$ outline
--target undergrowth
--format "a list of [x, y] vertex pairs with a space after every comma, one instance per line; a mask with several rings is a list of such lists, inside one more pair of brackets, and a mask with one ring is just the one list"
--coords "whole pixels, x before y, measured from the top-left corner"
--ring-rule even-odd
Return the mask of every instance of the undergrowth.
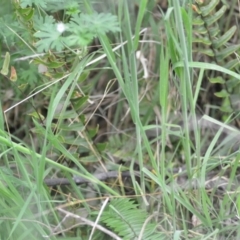
[[105, 0], [100, 1], [80, 0], [65, 1], [39, 0], [4, 1], [0, 11], [0, 66], [1, 72], [0, 163], [0, 239], [196, 239], [239, 239], [239, 218], [240, 200], [238, 192], [239, 178], [239, 88], [239, 35], [236, 25], [239, 18], [237, 0], [229, 4], [223, 0], [170, 1], [125, 0], [121, 1]]

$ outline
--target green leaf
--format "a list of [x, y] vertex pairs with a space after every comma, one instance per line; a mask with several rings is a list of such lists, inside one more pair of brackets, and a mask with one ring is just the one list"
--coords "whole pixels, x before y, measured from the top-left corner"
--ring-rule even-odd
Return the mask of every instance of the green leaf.
[[4, 60], [3, 66], [1, 70], [1, 74], [5, 76], [8, 75], [9, 70], [10, 56], [9, 52], [6, 52]]
[[62, 51], [64, 48], [65, 47], [63, 43], [63, 37], [61, 36], [62, 32], [58, 30], [58, 23], [55, 23], [55, 21], [51, 15], [50, 17], [46, 17], [44, 23], [40, 26], [38, 30], [34, 35], [35, 37], [40, 39], [36, 44], [36, 45], [38, 52], [42, 52], [46, 51], [46, 52], [51, 49], [55, 49], [57, 51]]
[[28, 84], [22, 84], [17, 87], [22, 91], [23, 91], [27, 88]]
[[213, 47], [216, 48], [220, 48], [218, 47], [222, 46], [230, 40], [234, 34], [237, 28], [236, 26], [232, 26], [226, 33], [216, 40], [213, 41]]
[[34, 13], [34, 9], [29, 7], [27, 8], [19, 8], [17, 9], [17, 13], [19, 13], [19, 15], [26, 21], [30, 21], [28, 20], [32, 19]]
[[64, 44], [70, 47], [75, 45], [80, 46], [87, 46], [93, 39], [96, 35], [96, 33], [93, 33], [89, 32], [89, 30], [82, 28], [81, 30], [79, 29], [80, 30], [75, 29], [72, 33], [72, 34], [64, 38], [63, 41]]
[[23, 68], [20, 68], [18, 72], [20, 73], [18, 74], [20, 79], [23, 84], [32, 84], [38, 81], [39, 79], [38, 70], [36, 65], [31, 63], [32, 64], [29, 64], [27, 69]]
[[69, 125], [71, 124], [62, 124], [59, 126], [57, 126], [58, 128], [64, 131], [80, 131], [80, 132], [84, 130], [85, 127], [84, 126], [82, 123], [72, 123], [74, 124]]
[[231, 105], [227, 106], [224, 106], [220, 107], [220, 111], [227, 113], [232, 113], [233, 111], [233, 109], [229, 106]]
[[56, 26], [48, 26], [48, 28], [46, 28], [35, 33], [34, 36], [41, 39], [36, 43], [36, 45], [38, 52], [47, 52], [48, 50], [52, 50], [56, 49], [56, 51], [62, 51], [64, 47], [63, 42], [61, 37], [61, 33], [57, 32], [56, 30]]
[[239, 59], [235, 59], [228, 61], [225, 66], [225, 68], [229, 69], [233, 69], [234, 68], [238, 65], [239, 65], [240, 61], [239, 63]]
[[196, 26], [195, 31], [196, 33], [201, 34], [207, 34], [208, 31], [204, 25], [198, 25], [200, 26]]
[[66, 14], [71, 15], [75, 15], [80, 13], [80, 11], [79, 6], [77, 2], [69, 2], [67, 6], [66, 4]]
[[237, 211], [240, 212], [240, 194], [237, 194], [236, 203], [235, 203], [237, 207]]
[[63, 119], [67, 119], [78, 118], [78, 115], [75, 110], [67, 110], [69, 111], [65, 111], [63, 115], [62, 113], [57, 113], [54, 115], [54, 119], [59, 119], [59, 118]]
[[217, 24], [208, 28], [209, 35], [210, 35], [212, 39], [214, 38], [219, 34], [220, 30], [218, 25]]
[[211, 12], [215, 9], [219, 2], [219, 0], [212, 0], [209, 2], [210, 3], [204, 6], [200, 6], [200, 9], [203, 17], [205, 17], [209, 15], [210, 15]]
[[213, 57], [215, 55], [212, 49], [208, 48], [209, 49], [197, 49], [192, 51], [194, 52], [201, 53], [208, 56]]
[[166, 239], [166, 236], [164, 237], [157, 228], [157, 223], [146, 222], [147, 217], [147, 212], [139, 208], [138, 205], [131, 200], [124, 198], [118, 199], [112, 199], [108, 206], [103, 213], [101, 217], [101, 221], [105, 223], [108, 227], [121, 236], [126, 240], [133, 239], [137, 239], [140, 233], [143, 226], [144, 226], [144, 230], [143, 235], [141, 239], [148, 240]]
[[103, 143], [98, 143], [97, 142], [96, 147], [99, 152], [103, 152], [106, 148], [108, 144], [107, 142]]
[[74, 15], [71, 19], [69, 25], [69, 31], [71, 31], [76, 34], [77, 33], [78, 37], [80, 37], [79, 33], [83, 33], [87, 36], [82, 36], [84, 40], [85, 39], [91, 39], [97, 35], [98, 34], [105, 34], [108, 32], [116, 32], [120, 31], [120, 29], [117, 21], [117, 17], [109, 13], [100, 13], [94, 12], [93, 14], [89, 15], [90, 14], [86, 14]]
[[30, 6], [31, 8], [34, 4], [35, 5], [39, 7], [45, 8], [47, 7], [46, 3], [47, 5], [47, 1], [45, 0], [21, 0], [20, 2], [20, 6], [23, 8], [25, 8]]
[[[238, 79], [234, 78], [229, 79], [227, 82], [226, 80], [226, 85], [227, 89], [231, 90], [239, 85], [239, 83], [240, 83]], [[233, 96], [233, 94], [230, 95]]]
[[81, 75], [80, 75], [78, 79], [78, 83], [81, 83], [85, 81], [89, 75], [90, 73], [90, 71], [83, 71]]
[[44, 61], [38, 58], [36, 59], [34, 59], [34, 63], [39, 64], [41, 64], [47, 67], [48, 68], [58, 68], [64, 65], [65, 63], [65, 62], [49, 61]]
[[210, 46], [212, 44], [208, 37], [197, 37], [199, 38], [194, 38], [193, 41], [195, 43], [201, 43], [205, 45]]
[[88, 98], [88, 96], [82, 96], [77, 98], [73, 98], [72, 97], [71, 102], [73, 105], [74, 110], [77, 111], [87, 102]]
[[226, 5], [223, 5], [217, 12], [212, 15], [211, 15], [205, 19], [206, 24], [209, 26], [213, 24], [215, 22], [221, 18], [227, 9]]
[[116, 32], [120, 31], [119, 25], [118, 24], [117, 17], [109, 13], [100, 13], [94, 12], [93, 14], [89, 15], [85, 14], [81, 14], [80, 16], [81, 22], [82, 22], [92, 31], [90, 32], [95, 32], [98, 34], [104, 34], [110, 31], [112, 32]]
[[88, 131], [89, 137], [91, 138], [95, 137], [99, 129], [99, 125], [98, 124], [96, 128], [89, 128]]
[[214, 84], [216, 83], [223, 84], [225, 83], [225, 80], [221, 77], [216, 77], [214, 78], [209, 78], [209, 81]]
[[193, 18], [192, 23], [193, 25], [202, 26], [204, 25], [204, 21], [202, 20], [201, 16], [196, 16], [198, 17]]
[[88, 156], [81, 156], [80, 159], [81, 163], [87, 164], [91, 163], [95, 163], [98, 162], [98, 158], [97, 160], [96, 156], [92, 155]]
[[229, 93], [224, 89], [219, 92], [214, 93], [214, 95], [220, 98], [224, 98], [229, 97]]
[[240, 44], [238, 45], [233, 45], [222, 50], [216, 54], [216, 57], [218, 61], [222, 61], [223, 60], [227, 57], [234, 52], [235, 52], [240, 48]]
[[46, 118], [39, 112], [35, 112], [37, 111], [30, 113], [28, 115], [38, 120], [44, 121], [43, 120]]

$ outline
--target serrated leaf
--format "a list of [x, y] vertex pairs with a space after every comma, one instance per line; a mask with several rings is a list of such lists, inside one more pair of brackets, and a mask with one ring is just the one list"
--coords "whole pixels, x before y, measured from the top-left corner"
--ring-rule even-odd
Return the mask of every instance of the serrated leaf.
[[73, 34], [64, 38], [63, 41], [64, 44], [70, 47], [75, 45], [85, 47], [83, 46], [87, 46], [93, 39], [96, 35], [94, 32], [94, 34], [90, 32], [86, 29], [82, 28], [84, 29], [79, 30], [75, 29], [73, 32]]
[[34, 9], [29, 7], [27, 8], [18, 8], [17, 11], [20, 15], [25, 21], [30, 21], [28, 20], [32, 19], [34, 13]]
[[225, 48], [216, 54], [216, 57], [218, 61], [222, 61], [223, 60], [231, 54], [237, 51], [240, 47], [240, 45], [232, 45], [232, 46]]
[[223, 84], [225, 83], [225, 80], [221, 77], [216, 77], [214, 78], [209, 78], [209, 81], [214, 84], [216, 83]]
[[214, 95], [220, 98], [224, 98], [229, 97], [229, 93], [224, 89], [219, 92], [215, 92]]
[[46, 24], [46, 23], [51, 25], [55, 23], [56, 22], [54, 18], [52, 17], [54, 16], [49, 15], [43, 16], [45, 17], [34, 15], [33, 22], [33, 26], [36, 31], [42, 28], [43, 25]]
[[46, 28], [39, 31], [34, 34], [35, 38], [36, 37], [41, 39], [36, 43], [36, 47], [39, 53], [40, 52], [47, 52], [48, 50], [52, 50], [61, 51], [64, 49], [63, 40], [62, 36], [61, 38], [61, 33], [56, 30], [56, 25], [54, 26], [49, 26]]
[[213, 41], [213, 47], [216, 48], [220, 48], [218, 47], [222, 46], [230, 40], [234, 34], [237, 28], [235, 27], [237, 26], [232, 26], [229, 30], [216, 40]]
[[[62, 51], [64, 48], [65, 47], [63, 43], [63, 37], [61, 36], [62, 32], [58, 30], [58, 25], [55, 21], [51, 15], [51, 17], [47, 16], [43, 21], [43, 18], [39, 18], [39, 22], [44, 21], [44, 23], [39, 25], [38, 26], [38, 30], [34, 35], [35, 37], [40, 39], [36, 44], [36, 45], [38, 52], [41, 52], [46, 51], [46, 52], [51, 49], [55, 49], [57, 51]], [[36, 20], [35, 18], [35, 22], [36, 24]]]
[[37, 66], [33, 64], [29, 64], [27, 69], [24, 69], [22, 68], [18, 70], [19, 75], [18, 73], [20, 79], [22, 83], [25, 83], [32, 84], [38, 81], [39, 81], [38, 72]]
[[[111, 229], [116, 232], [125, 239], [136, 239], [139, 235], [142, 228], [147, 217], [147, 213], [143, 209], [139, 209], [137, 204], [136, 204], [131, 200], [124, 198], [118, 199], [113, 199], [103, 213], [101, 217], [101, 221], [102, 221]], [[159, 233], [156, 228], [157, 224], [148, 222], [144, 227], [144, 231], [143, 234], [142, 239], [146, 240], [165, 239], [164, 236]]]
[[119, 24], [118, 26], [117, 16], [115, 16], [109, 13], [100, 13], [94, 12], [94, 13], [90, 15], [86, 14], [82, 14], [80, 15], [81, 21], [83, 21], [90, 28], [92, 32], [95, 32], [99, 34], [104, 34], [110, 31], [112, 32], [116, 32], [120, 31]]
[[45, 0], [21, 0], [20, 2], [20, 6], [23, 8], [25, 8], [30, 6], [31, 8], [34, 4], [35, 5], [39, 7], [45, 8], [47, 7], [46, 3], [47, 5], [47, 1]]
[[80, 33], [84, 32], [87, 36], [86, 39], [92, 38], [96, 36], [98, 34], [104, 34], [111, 31], [112, 32], [116, 32], [120, 31], [119, 25], [118, 24], [117, 17], [109, 13], [100, 13], [94, 12], [93, 14], [89, 15], [90, 14], [86, 14], [74, 15], [71, 19], [69, 25], [69, 31], [71, 31], [75, 33]]
[[77, 2], [70, 2], [69, 5], [68, 4], [65, 8], [66, 10], [66, 14], [71, 15], [75, 15], [80, 13], [81, 12], [79, 8], [79, 6]]

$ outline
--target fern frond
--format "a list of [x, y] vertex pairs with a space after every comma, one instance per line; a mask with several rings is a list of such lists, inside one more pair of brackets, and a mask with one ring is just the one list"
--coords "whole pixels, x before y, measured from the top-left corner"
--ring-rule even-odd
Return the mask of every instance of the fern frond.
[[123, 198], [119, 199], [115, 199], [111, 201], [108, 207], [103, 214], [100, 220], [105, 223], [108, 227], [122, 237], [127, 240], [131, 239], [132, 240], [137, 239], [143, 227], [144, 227], [145, 227], [142, 239], [146, 240], [163, 239], [163, 235], [157, 231], [157, 223], [148, 223], [144, 226], [144, 224], [149, 215], [143, 209], [139, 209], [137, 204], [131, 200]]
[[[231, 39], [236, 31], [236, 26], [231, 27], [230, 29], [221, 36], [219, 36], [220, 29], [217, 23], [219, 19], [223, 16], [228, 6], [224, 5], [218, 10], [214, 13], [215, 9], [220, 1], [218, 0], [212, 0], [208, 3], [205, 1], [199, 0], [195, 0], [196, 5], [197, 9], [201, 12], [195, 11], [195, 16], [196, 14], [195, 20], [193, 24], [195, 26], [194, 30], [198, 37], [193, 39], [195, 43], [200, 43], [208, 49], [200, 49], [200, 52], [213, 57], [216, 62], [220, 62], [222, 61], [240, 48], [240, 45], [236, 45], [232, 46], [226, 48], [225, 46], [227, 42]], [[211, 50], [208, 50], [210, 46]]]
[[[240, 45], [231, 45], [226, 43], [232, 38], [236, 31], [237, 27], [233, 26], [222, 35], [218, 25], [218, 21], [222, 18], [228, 7], [222, 0], [222, 7], [219, 6], [220, 0], [195, 0], [195, 4], [192, 8], [194, 12], [193, 30], [197, 37], [193, 38], [193, 42], [197, 43], [197, 47], [192, 52], [197, 52], [212, 58], [217, 64], [222, 65], [228, 69], [232, 69], [236, 67], [239, 62], [237, 59], [231, 60], [231, 55], [240, 49]], [[222, 89], [220, 92], [216, 92], [215, 95], [216, 96], [223, 99], [222, 104], [223, 104], [221, 110], [225, 112], [233, 111], [232, 109], [230, 97], [232, 89], [231, 90], [228, 88], [227, 81], [222, 82]], [[219, 80], [212, 78], [212, 85], [220, 82], [213, 82]], [[225, 60], [228, 58], [228, 61]]]

